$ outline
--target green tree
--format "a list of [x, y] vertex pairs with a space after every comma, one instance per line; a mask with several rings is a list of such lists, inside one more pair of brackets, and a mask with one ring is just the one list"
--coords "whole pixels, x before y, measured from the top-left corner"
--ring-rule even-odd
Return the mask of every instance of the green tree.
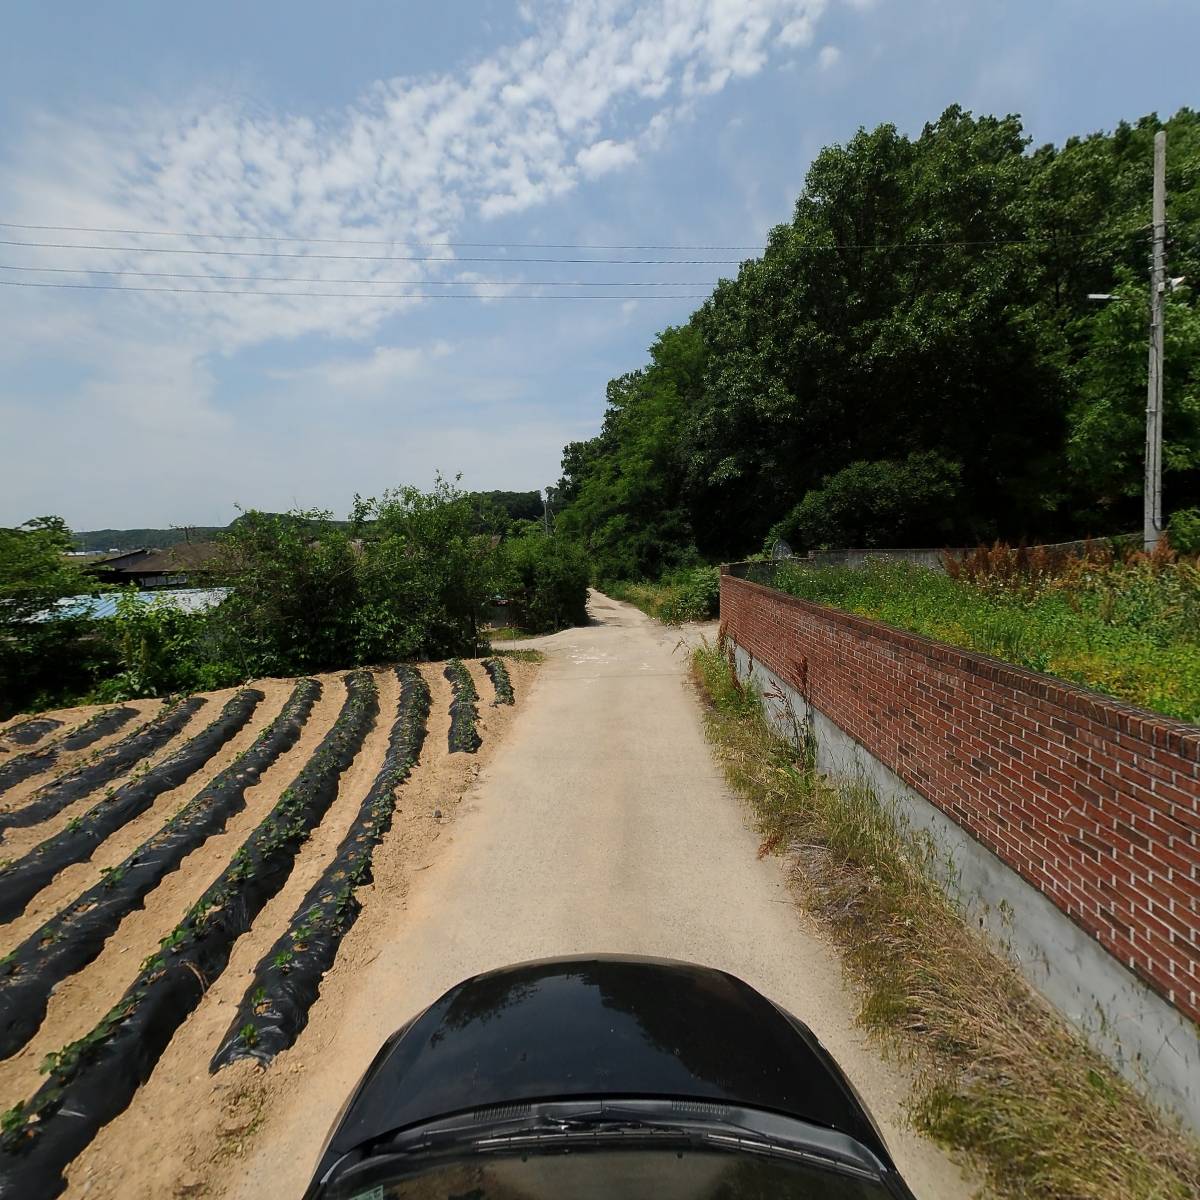
[[[1030, 147], [1018, 117], [973, 116], [954, 105], [912, 139], [885, 124], [817, 154], [790, 222], [771, 231], [764, 255], [744, 262], [680, 328], [663, 331], [645, 367], [613, 380], [600, 435], [566, 447], [558, 488], [559, 528], [585, 546], [598, 576], [654, 576], [693, 556], [730, 558], [760, 545], [766, 532], [842, 471], [931, 453], [962, 468], [950, 527], [937, 541], [1042, 540], [1117, 532], [1136, 525], [1146, 338], [1144, 308], [1089, 305], [1088, 292], [1144, 293], [1154, 115], [1056, 146]], [[1200, 116], [1185, 108], [1167, 121], [1170, 275], [1186, 277], [1193, 289], [1170, 294], [1167, 330], [1166, 452], [1168, 509], [1200, 502], [1195, 432], [1197, 304], [1200, 276]], [[915, 493], [912, 513], [898, 508], [868, 536], [894, 545], [928, 526]]]
[[217, 564], [217, 578], [233, 590], [214, 615], [222, 657], [232, 663], [241, 677], [300, 673], [354, 665], [355, 615], [360, 597], [356, 552], [348, 530], [333, 523], [331, 513], [321, 510], [299, 510], [282, 515], [248, 510], [221, 536], [222, 552]]
[[55, 515], [32, 519], [15, 528], [0, 528], [0, 718], [26, 707], [52, 704], [83, 684], [97, 649], [81, 641], [90, 624], [86, 617], [63, 610], [53, 619], [43, 619], [60, 599], [99, 590], [66, 555], [73, 546], [73, 538], [64, 521]]
[[826, 479], [820, 488], [808, 491], [799, 504], [768, 533], [768, 547], [781, 538], [796, 552], [845, 547], [871, 548], [946, 544], [956, 525], [955, 511], [961, 491], [961, 467], [932, 452], [916, 452], [901, 461], [855, 462]]
[[504, 587], [512, 607], [513, 622], [520, 629], [532, 633], [547, 633], [572, 625], [581, 625], [587, 622], [586, 604], [589, 572], [587, 560], [580, 546], [560, 535], [549, 535], [535, 525], [531, 525], [523, 535], [507, 539], [503, 547]]

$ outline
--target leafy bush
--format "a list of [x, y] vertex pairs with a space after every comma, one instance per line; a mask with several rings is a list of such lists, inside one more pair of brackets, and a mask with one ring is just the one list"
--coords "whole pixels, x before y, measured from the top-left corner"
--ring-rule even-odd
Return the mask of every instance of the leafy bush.
[[145, 599], [131, 586], [118, 597], [114, 617], [98, 623], [98, 639], [110, 649], [116, 670], [102, 679], [95, 691], [95, 700], [112, 701], [213, 689], [239, 682], [241, 677], [233, 665], [219, 659], [210, 614], [184, 611], [165, 597]]
[[41, 708], [64, 702], [85, 689], [103, 651], [87, 638], [93, 623], [84, 617], [67, 615], [51, 620], [34, 619], [62, 598], [99, 590], [64, 553], [73, 548], [73, 537], [60, 517], [35, 518], [16, 528], [0, 528], [0, 719], [23, 709]]
[[587, 624], [586, 606], [589, 571], [583, 550], [576, 544], [554, 535], [548, 535], [535, 527], [518, 537], [511, 538], [502, 545], [504, 585], [512, 606], [513, 623], [520, 629], [532, 633], [548, 633], [568, 626]]
[[266, 674], [297, 674], [383, 661], [473, 654], [478, 647], [479, 615], [498, 585], [501, 565], [490, 538], [477, 534], [474, 502], [453, 485], [441, 480], [429, 493], [407, 487], [383, 494], [381, 500], [356, 498], [349, 524], [334, 523], [329, 512], [315, 510], [276, 515], [249, 511], [226, 534], [220, 572], [233, 591], [214, 616], [221, 656], [235, 664], [243, 678]]
[[1155, 558], [1139, 555], [1101, 565], [1083, 558], [1030, 591], [1022, 587], [985, 589], [908, 563], [869, 563], [863, 569], [783, 567], [776, 578], [776, 586], [785, 591], [1091, 687], [1125, 701], [1187, 721], [1200, 721], [1200, 567], [1162, 555]]
[[782, 538], [796, 551], [849, 547], [869, 548], [943, 544], [956, 525], [955, 503], [960, 493], [961, 467], [935, 452], [913, 453], [902, 461], [855, 462], [825, 479], [821, 488], [812, 490], [768, 533], [767, 546]]
[[1169, 520], [1168, 531], [1171, 546], [1179, 553], [1187, 555], [1200, 555], [1200, 508], [1190, 508], [1175, 512]]

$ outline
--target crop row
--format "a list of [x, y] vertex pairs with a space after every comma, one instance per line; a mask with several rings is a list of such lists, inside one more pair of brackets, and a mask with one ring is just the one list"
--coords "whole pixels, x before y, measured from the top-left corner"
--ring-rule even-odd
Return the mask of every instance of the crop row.
[[63, 725], [63, 721], [50, 715], [30, 718], [8, 728], [2, 735], [3, 739], [18, 745], [30, 745], [42, 739], [49, 733]]
[[430, 690], [415, 667], [396, 667], [401, 690], [397, 716], [391, 728], [385, 759], [354, 820], [327, 868], [301, 901], [286, 930], [258, 963], [229, 1029], [209, 1068], [214, 1071], [240, 1058], [252, 1057], [265, 1064], [295, 1041], [307, 1023], [309, 1010], [318, 996], [323, 975], [332, 967], [344, 936], [362, 910], [356, 889], [370, 881], [374, 851], [391, 827], [396, 801], [395, 790], [405, 781], [418, 760], [425, 737], [430, 704]]
[[478, 694], [469, 670], [461, 660], [456, 658], [449, 661], [444, 671], [445, 677], [450, 681], [453, 693], [450, 707], [451, 721], [448, 736], [449, 752], [475, 753], [482, 743], [477, 729], [478, 717]]
[[91, 760], [43, 786], [21, 807], [0, 814], [0, 829], [31, 826], [49, 818], [112, 780], [142, 759], [167, 745], [185, 726], [191, 718], [206, 702], [203, 697], [190, 697], [176, 704], [120, 741], [100, 752]]
[[510, 676], [503, 660], [494, 657], [484, 660], [483, 665], [493, 684], [496, 697], [494, 703], [512, 705], [516, 702]]
[[[104, 710], [96, 714], [78, 728], [49, 744], [13, 758], [0, 766], [0, 793], [7, 791], [20, 782], [49, 770], [56, 764], [61, 751], [77, 751], [88, 747], [119, 729], [138, 713], [136, 709], [121, 706]], [[6, 736], [19, 744], [27, 744], [31, 739], [20, 737], [20, 731], [34, 725], [36, 721], [28, 721]], [[55, 721], [51, 728], [60, 726], [63, 722]]]
[[20, 916], [29, 901], [65, 867], [88, 860], [103, 841], [132, 820], [149, 809], [158, 796], [183, 784], [248, 723], [265, 694], [257, 689], [244, 689], [231, 698], [215, 721], [156, 766], [108, 794], [84, 814], [71, 820], [64, 829], [47, 839], [15, 863], [0, 869], [0, 925]]
[[47, 1078], [31, 1099], [7, 1111], [0, 1126], [0, 1175], [7, 1195], [49, 1198], [58, 1195], [65, 1185], [63, 1170], [104, 1125], [123, 1112], [152, 1071], [178, 1028], [199, 1003], [205, 991], [224, 971], [235, 943], [287, 881], [301, 847], [322, 820], [338, 794], [339, 779], [359, 751], [378, 714], [377, 690], [370, 672], [359, 671], [347, 676], [347, 697], [334, 724], [304, 767], [233, 856], [229, 864], [142, 966], [120, 1000], [86, 1036], [47, 1056], [43, 1065]]
[[[300, 771], [242, 843], [218, 876], [142, 964], [121, 997], [85, 1036], [44, 1057], [44, 1081], [32, 1096], [11, 1107], [0, 1122], [0, 1197], [54, 1197], [65, 1187], [64, 1170], [104, 1126], [128, 1107], [179, 1029], [227, 967], [234, 947], [291, 877], [300, 849], [325, 819], [338, 794], [342, 778], [375, 727], [380, 706], [374, 677], [368, 670], [346, 675], [346, 697], [337, 718]], [[55, 988], [93, 964], [122, 925], [160, 883], [247, 807], [247, 793], [298, 740], [323, 689], [317, 680], [299, 680], [278, 715], [248, 747], [192, 796], [169, 821], [0, 959], [0, 1058], [9, 1058], [31, 1043], [46, 1020]], [[393, 824], [398, 790], [417, 763], [427, 734], [430, 689], [416, 667], [395, 667], [400, 693], [381, 766], [328, 865], [294, 910], [286, 929], [257, 963], [226, 1034], [214, 1049], [210, 1071], [247, 1056], [265, 1063], [294, 1043], [307, 1024], [322, 985], [362, 907], [361, 890], [371, 879], [374, 854]], [[149, 809], [166, 792], [181, 787], [253, 719], [264, 693], [248, 687], [232, 697], [215, 720], [150, 769], [138, 770], [22, 858], [0, 869], [0, 923], [11, 920], [65, 867], [88, 860], [103, 842]], [[0, 815], [12, 825], [34, 825], [117, 779], [118, 774], [178, 736], [205, 700], [195, 696], [165, 710], [131, 734], [35, 792], [25, 806]], [[456, 659], [445, 668], [452, 689], [450, 749], [473, 751], [479, 747], [478, 694], [467, 665]], [[513, 703], [511, 681], [503, 661], [485, 663], [499, 703]], [[70, 735], [99, 727], [112, 733], [134, 710], [108, 709]]]
[[0, 1057], [8, 1057], [29, 1042], [44, 1019], [51, 991], [61, 982], [94, 960], [122, 922], [168, 874], [176, 870], [187, 856], [224, 828], [232, 817], [245, 808], [245, 791], [259, 782], [261, 774], [296, 743], [322, 688], [315, 679], [299, 680], [277, 718], [237, 760], [211, 780], [170, 821], [94, 884], [39, 928], [0, 963]]

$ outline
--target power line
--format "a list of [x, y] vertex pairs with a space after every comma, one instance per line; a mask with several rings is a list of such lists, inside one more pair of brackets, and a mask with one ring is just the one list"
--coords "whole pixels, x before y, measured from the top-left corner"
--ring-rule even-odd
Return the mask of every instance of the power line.
[[0, 286], [34, 288], [86, 290], [103, 290], [113, 292], [148, 293], [165, 293], [191, 295], [270, 296], [277, 297], [359, 299], [380, 300], [385, 299], [560, 300], [703, 300], [708, 298], [708, 293], [696, 293], [624, 295], [603, 294], [563, 295], [542, 295], [534, 293], [511, 293], [483, 294], [471, 292], [457, 293], [341, 293], [298, 291], [263, 291], [247, 289], [215, 289], [156, 287], [134, 287], [118, 285], [86, 284], [0, 279]]
[[[584, 258], [501, 256], [309, 254], [286, 251], [236, 250], [214, 248], [106, 245], [86, 243], [58, 243], [0, 239], [0, 245], [44, 249], [78, 249], [137, 254], [207, 255], [347, 261], [382, 261], [472, 263], [606, 265], [694, 265], [741, 266], [744, 260], [677, 259]], [[990, 247], [1048, 244], [1055, 238], [1016, 238], [912, 241], [861, 243], [805, 243], [804, 249], [811, 252], [839, 250], [923, 250], [947, 248]], [[1092, 235], [1062, 235], [1065, 240], [1079, 240]]]
[[142, 254], [147, 253], [279, 258], [294, 258], [324, 260], [436, 262], [457, 263], [539, 263], [629, 265], [740, 265], [741, 260], [625, 259], [513, 257], [507, 256], [496, 257], [379, 255], [307, 254], [282, 251], [259, 251], [189, 248], [147, 247], [14, 241], [0, 239], [0, 245], [49, 249], [80, 249]]
[[[312, 244], [427, 247], [432, 248], [510, 248], [518, 249], [708, 251], [765, 251], [766, 245], [633, 244], [538, 243], [442, 241], [426, 241], [407, 239], [368, 239], [311, 237], [271, 234], [224, 233], [31, 224], [0, 221], [0, 228], [42, 232], [76, 232], [142, 236], [224, 240], [250, 240]], [[1084, 240], [1093, 237], [1095, 233], [1058, 234], [1009, 239], [973, 239], [951, 240], [936, 239], [898, 242], [828, 243], [813, 247], [819, 249], [868, 249], [925, 248], [997, 245], [1041, 244], [1059, 240]], [[162, 247], [162, 252], [179, 252]], [[218, 250], [197, 252], [224, 253]]]
[[559, 281], [483, 279], [473, 280], [445, 280], [359, 279], [281, 276], [233, 275], [197, 273], [158, 272], [130, 270], [113, 270], [100, 267], [35, 267], [0, 264], [0, 270], [39, 273], [100, 274], [112, 276], [131, 276], [148, 278], [194, 279], [212, 281], [269, 282], [298, 282], [328, 284], [443, 286], [476, 286], [599, 287], [673, 287], [708, 286], [705, 281]]
[[599, 250], [648, 250], [763, 251], [764, 245], [626, 244], [602, 244], [422, 241], [403, 239], [360, 239], [307, 237], [263, 234], [180, 232], [155, 230], [25, 224], [0, 221], [0, 227], [43, 232], [80, 232], [125, 235], [236, 240], [251, 240], [321, 244], [365, 245], [393, 245], [425, 247], [548, 249]]

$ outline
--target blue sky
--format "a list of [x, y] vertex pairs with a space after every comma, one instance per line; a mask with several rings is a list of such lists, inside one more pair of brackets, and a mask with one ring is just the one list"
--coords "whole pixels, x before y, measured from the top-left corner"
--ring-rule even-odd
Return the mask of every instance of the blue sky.
[[[562, 445], [598, 431], [607, 379], [641, 364], [657, 329], [685, 318], [696, 301], [646, 297], [705, 293], [730, 264], [517, 263], [523, 257], [739, 259], [737, 253], [519, 250], [520, 243], [753, 246], [789, 214], [815, 152], [886, 121], [912, 133], [956, 101], [976, 112], [1020, 112], [1036, 144], [1198, 102], [1195, 69], [1200, 10], [1196, 0], [660, 0], [640, 4], [269, 0], [196, 4], [62, 2], [7, 5], [0, 59], [0, 221], [20, 225], [243, 235], [240, 240], [0, 229], [5, 241], [69, 243], [70, 248], [0, 245], [0, 280], [309, 293], [282, 297], [0, 286], [0, 523], [56, 512], [77, 528], [227, 522], [236, 507], [347, 509], [352, 495], [459, 473], [468, 488], [537, 488], [556, 479]], [[392, 298], [404, 291], [456, 293], [465, 299]], [[624, 287], [550, 288], [545, 283], [582, 280]]]

